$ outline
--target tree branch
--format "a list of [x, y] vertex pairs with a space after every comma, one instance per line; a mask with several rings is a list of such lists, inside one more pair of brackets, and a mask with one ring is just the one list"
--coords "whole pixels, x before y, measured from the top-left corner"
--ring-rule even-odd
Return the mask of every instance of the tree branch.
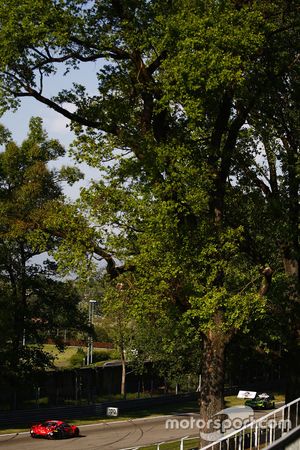
[[270, 288], [272, 279], [273, 271], [269, 266], [268, 266], [263, 269], [262, 270], [261, 272], [264, 277], [260, 288], [259, 291], [259, 295], [261, 296], [265, 296], [269, 290]]
[[147, 70], [151, 75], [159, 68], [163, 60], [164, 61], [166, 59], [167, 55], [167, 51], [165, 49], [148, 67]]
[[[81, 125], [98, 129], [103, 131], [118, 136], [120, 129], [115, 125], [108, 126], [107, 124], [104, 125], [100, 122], [95, 121], [71, 112], [61, 106], [50, 99], [44, 96], [38, 91], [32, 87], [22, 82], [14, 76], [14, 77], [22, 86], [26, 92], [10, 92], [16, 97], [32, 97], [49, 107], [70, 120], [76, 122]], [[11, 76], [13, 74], [8, 74]]]
[[132, 271], [135, 269], [134, 266], [130, 266], [126, 268], [125, 268], [124, 264], [123, 266], [117, 266], [112, 254], [108, 253], [105, 249], [103, 249], [97, 245], [93, 245], [93, 251], [99, 256], [103, 259], [104, 259], [107, 264], [107, 265], [106, 269], [111, 278], [112, 279], [116, 278], [121, 274], [128, 271]]

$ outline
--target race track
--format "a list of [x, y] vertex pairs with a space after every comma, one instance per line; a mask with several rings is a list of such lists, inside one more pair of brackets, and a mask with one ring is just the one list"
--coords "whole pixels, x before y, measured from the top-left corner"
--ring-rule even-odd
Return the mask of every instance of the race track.
[[[170, 440], [189, 435], [196, 434], [197, 430], [166, 430], [165, 425], [166, 418], [160, 417], [159, 418], [130, 420], [125, 422], [109, 422], [80, 427], [80, 437], [55, 441], [56, 440], [32, 439], [28, 433], [22, 433], [18, 435], [8, 435], [0, 436], [0, 450], [61, 450], [119, 450], [128, 447], [146, 445], [159, 441]], [[182, 415], [178, 418], [182, 419]]]
[[[191, 417], [199, 418], [199, 414], [182, 414], [170, 416], [138, 419], [125, 421], [107, 422], [103, 422], [91, 425], [79, 426], [80, 430], [80, 437], [55, 441], [56, 440], [32, 439], [28, 433], [30, 432], [11, 435], [4, 435], [0, 436], [0, 450], [119, 450], [136, 446], [136, 447], [165, 441], [174, 440], [186, 436], [196, 436], [200, 434], [198, 428], [172, 429], [166, 429], [166, 420], [171, 418], [181, 420], [186, 418], [186, 422], [190, 421]], [[265, 415], [269, 411], [255, 411], [255, 419]]]

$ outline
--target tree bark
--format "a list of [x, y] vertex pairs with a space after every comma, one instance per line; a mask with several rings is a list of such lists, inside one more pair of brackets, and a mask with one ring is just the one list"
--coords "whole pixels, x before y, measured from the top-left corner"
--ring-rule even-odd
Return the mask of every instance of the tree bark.
[[[208, 422], [212, 417], [223, 409], [224, 409], [224, 384], [225, 362], [225, 348], [229, 338], [222, 330], [211, 330], [204, 336], [203, 353], [203, 360], [201, 378], [201, 387], [199, 399], [200, 413], [200, 419], [206, 423], [206, 427], [200, 431], [204, 433], [211, 433], [216, 432], [216, 429]], [[205, 445], [207, 442], [203, 439], [201, 439], [201, 445]]]
[[288, 214], [288, 220], [290, 233], [289, 240], [283, 247], [282, 252], [284, 269], [289, 281], [289, 298], [290, 302], [289, 313], [290, 317], [289, 330], [289, 339], [288, 350], [285, 361], [286, 395], [286, 403], [300, 397], [300, 314], [299, 269], [299, 257], [300, 253], [299, 240], [299, 179], [297, 175], [297, 162], [298, 148], [284, 141], [286, 150], [288, 162], [287, 168], [288, 172], [288, 185], [289, 191]]
[[290, 305], [288, 313], [290, 315], [289, 322], [289, 339], [287, 352], [284, 363], [286, 384], [285, 395], [286, 393], [286, 403], [300, 397], [300, 328], [299, 324], [300, 318], [299, 280], [299, 262], [294, 258], [292, 258], [290, 252], [285, 251], [283, 259], [283, 263], [286, 275], [289, 277], [290, 282], [289, 293]]
[[121, 394], [124, 399], [126, 399], [126, 366], [125, 353], [124, 348], [121, 348], [121, 364], [122, 368], [121, 381]]

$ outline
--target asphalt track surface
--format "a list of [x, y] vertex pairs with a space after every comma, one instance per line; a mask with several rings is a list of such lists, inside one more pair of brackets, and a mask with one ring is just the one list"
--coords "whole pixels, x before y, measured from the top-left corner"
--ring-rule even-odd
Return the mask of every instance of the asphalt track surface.
[[[196, 414], [179, 414], [181, 415], [165, 416], [142, 419], [135, 419], [126, 421], [106, 422], [102, 422], [97, 424], [80, 426], [80, 437], [60, 440], [32, 439], [28, 433], [12, 434], [0, 436], [0, 450], [87, 450], [119, 450], [136, 446], [150, 445], [150, 444], [177, 439], [186, 436], [196, 436], [199, 432], [195, 428], [191, 429], [178, 430], [166, 429], [165, 423], [168, 418], [189, 419], [191, 415], [196, 418], [200, 417]], [[268, 411], [255, 412], [255, 418], [265, 415]]]
[[[77, 450], [118, 450], [129, 447], [147, 445], [155, 442], [174, 439], [188, 435], [197, 433], [196, 430], [167, 430], [165, 427], [165, 421], [168, 417], [157, 417], [148, 419], [136, 419], [123, 422], [107, 422], [86, 426], [80, 426], [80, 437], [58, 440], [32, 439], [28, 433], [21, 433], [18, 435], [6, 435], [0, 437], [0, 450], [7, 450], [11, 449], [16, 450]], [[178, 417], [180, 420], [184, 416], [172, 416], [172, 418]]]

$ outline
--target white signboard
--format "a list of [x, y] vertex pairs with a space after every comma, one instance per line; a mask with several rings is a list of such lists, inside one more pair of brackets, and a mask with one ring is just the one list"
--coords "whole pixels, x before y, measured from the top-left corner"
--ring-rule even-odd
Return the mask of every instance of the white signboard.
[[117, 417], [118, 415], [118, 408], [116, 407], [108, 407], [106, 411], [106, 415], [109, 416]]
[[265, 393], [262, 393], [258, 395], [259, 398], [264, 399], [269, 398], [269, 394]]
[[247, 399], [251, 399], [255, 398], [255, 397], [257, 393], [258, 392], [250, 391], [246, 391], [240, 390], [237, 397], [240, 398]]

